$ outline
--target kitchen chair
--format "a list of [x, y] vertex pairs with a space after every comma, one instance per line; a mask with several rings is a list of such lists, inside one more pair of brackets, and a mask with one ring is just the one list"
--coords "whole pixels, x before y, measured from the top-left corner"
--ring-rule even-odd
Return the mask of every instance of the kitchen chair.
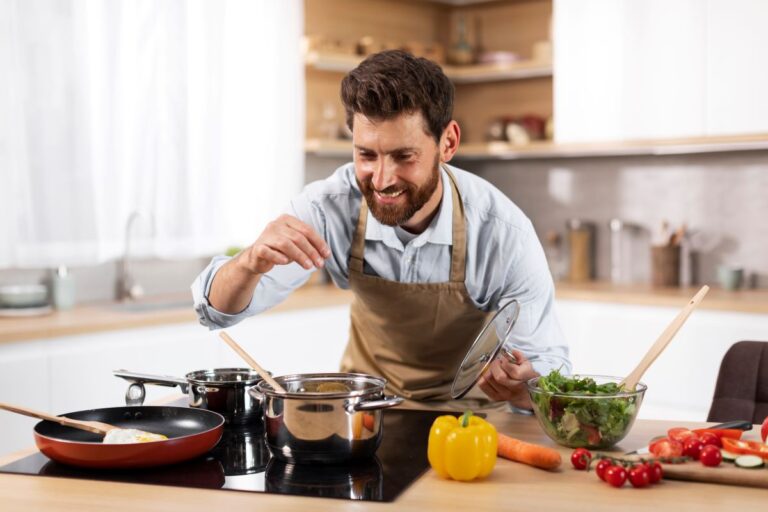
[[721, 422], [735, 420], [746, 420], [760, 424], [768, 414], [768, 342], [752, 341], [740, 341], [731, 346], [722, 359], [713, 399], [707, 420], [711, 422]]

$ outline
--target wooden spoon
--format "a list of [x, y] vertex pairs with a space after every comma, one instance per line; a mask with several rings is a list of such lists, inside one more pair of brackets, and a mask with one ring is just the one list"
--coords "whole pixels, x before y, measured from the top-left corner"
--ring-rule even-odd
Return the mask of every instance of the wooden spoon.
[[56, 416], [24, 407], [9, 404], [0, 402], [0, 408], [12, 412], [57, 423], [66, 426], [88, 431], [97, 434], [106, 435], [110, 430], [120, 429], [120, 427], [96, 421], [89, 421], [77, 420], [61, 416]]
[[285, 395], [287, 392], [280, 384], [271, 377], [269, 373], [265, 370], [224, 331], [220, 331], [220, 337], [236, 352], [249, 364], [251, 368], [255, 369], [268, 384], [277, 392]]
[[627, 391], [634, 391], [640, 379], [646, 371], [666, 347], [682, 326], [690, 315], [693, 310], [697, 307], [709, 290], [709, 287], [705, 285], [694, 296], [683, 309], [667, 327], [652, 346], [634, 370], [626, 377], [622, 381], [619, 385], [624, 387]]

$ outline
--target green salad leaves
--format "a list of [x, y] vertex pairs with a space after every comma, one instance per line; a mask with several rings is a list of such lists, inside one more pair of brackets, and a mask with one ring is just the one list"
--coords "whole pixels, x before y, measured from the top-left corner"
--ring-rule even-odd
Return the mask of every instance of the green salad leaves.
[[557, 370], [553, 370], [549, 375], [540, 377], [538, 381], [538, 390], [532, 393], [535, 411], [545, 429], [553, 439], [569, 447], [607, 448], [622, 439], [629, 429], [634, 419], [642, 394], [622, 396], [614, 396], [625, 391], [613, 382], [599, 384], [593, 379], [588, 377], [580, 378], [564, 376]]

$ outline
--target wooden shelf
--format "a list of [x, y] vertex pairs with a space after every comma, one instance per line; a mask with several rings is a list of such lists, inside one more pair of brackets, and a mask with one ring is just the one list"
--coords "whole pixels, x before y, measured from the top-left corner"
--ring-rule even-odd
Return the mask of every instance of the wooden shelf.
[[686, 138], [586, 143], [572, 143], [536, 142], [523, 146], [515, 146], [505, 143], [471, 143], [461, 145], [456, 158], [473, 159], [496, 159], [500, 160], [597, 157], [630, 156], [652, 156], [764, 150], [768, 150], [768, 134], [697, 137]]
[[[701, 137], [680, 139], [606, 142], [598, 143], [561, 144], [550, 142], [533, 142], [524, 146], [513, 146], [504, 142], [486, 143], [461, 143], [456, 159], [487, 160], [511, 160], [626, 156], [693, 154], [721, 152], [768, 150], [768, 134], [750, 135]], [[351, 141], [310, 139], [305, 142], [305, 153], [319, 156], [338, 157], [351, 157], [352, 149]]]
[[[488, 64], [464, 66], [442, 66], [445, 73], [455, 84], [483, 83], [497, 81], [513, 80], [552, 76], [552, 63], [527, 60], [508, 64]], [[317, 70], [345, 73], [353, 69], [362, 61], [361, 57], [352, 55], [310, 52], [305, 57], [305, 64]]]

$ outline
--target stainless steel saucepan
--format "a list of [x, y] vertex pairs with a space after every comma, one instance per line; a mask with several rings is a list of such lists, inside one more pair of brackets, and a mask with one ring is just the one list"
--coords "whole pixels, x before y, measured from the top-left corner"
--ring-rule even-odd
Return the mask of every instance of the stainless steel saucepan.
[[266, 441], [271, 454], [282, 461], [293, 463], [317, 462], [326, 463], [335, 463], [372, 457], [381, 442], [382, 434], [382, 410], [402, 403], [402, 397], [384, 395], [385, 379], [364, 374], [346, 373], [318, 373], [314, 374], [298, 374], [275, 377], [276, 381], [285, 389], [285, 393], [276, 392], [266, 381], [262, 381], [248, 392], [255, 400], [263, 400]]
[[188, 394], [188, 402], [191, 407], [214, 411], [224, 416], [228, 425], [247, 426], [261, 426], [263, 410], [260, 400], [248, 393], [249, 389], [261, 382], [262, 378], [255, 370], [244, 368], [221, 368], [189, 372], [184, 378], [149, 374], [120, 370], [113, 371], [113, 375], [132, 382], [126, 393], [126, 405], [142, 405], [145, 395], [144, 386], [148, 384], [171, 387], [179, 386], [183, 393]]

